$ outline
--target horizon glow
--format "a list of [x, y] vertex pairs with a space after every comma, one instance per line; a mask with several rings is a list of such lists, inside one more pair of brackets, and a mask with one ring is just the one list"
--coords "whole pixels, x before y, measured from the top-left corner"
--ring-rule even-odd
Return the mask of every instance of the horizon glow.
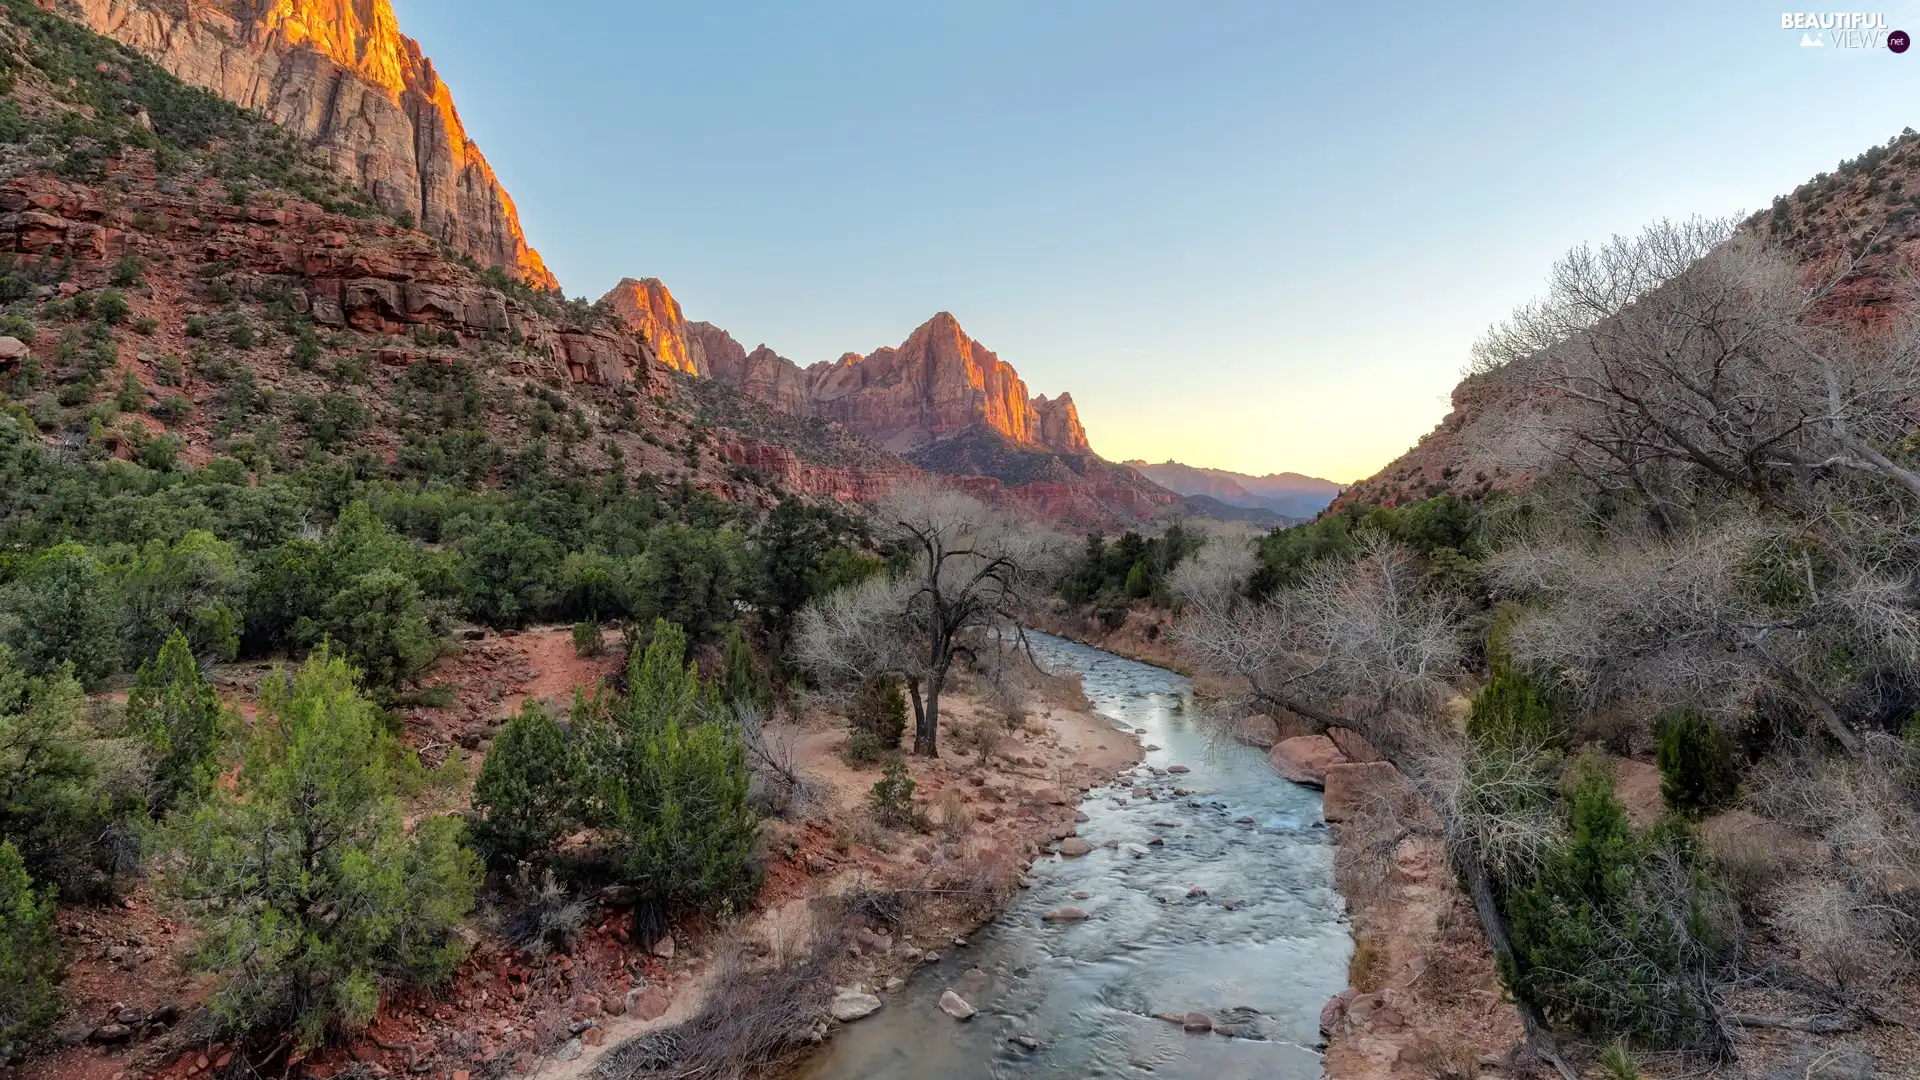
[[[1920, 51], [1801, 46], [1780, 5], [1720, 1], [1675, 8], [1642, 0], [1579, 12], [1520, 4], [1323, 6], [1231, 0], [1179, 10], [1134, 1], [1025, 4], [736, 3], [610, 8], [575, 0], [394, 0], [403, 32], [418, 39], [453, 92], [464, 122], [517, 203], [527, 235], [571, 294], [598, 297], [622, 276], [662, 278], [688, 313], [805, 364], [894, 344], [940, 309], [1020, 372], [1033, 394], [1072, 392], [1095, 451], [1112, 460], [1168, 461], [1255, 474], [1292, 471], [1348, 483], [1376, 472], [1439, 422], [1476, 336], [1530, 296], [1563, 251], [1667, 217], [1751, 211], [1914, 123]], [[1920, 6], [1881, 9], [1886, 26], [1920, 33]]]

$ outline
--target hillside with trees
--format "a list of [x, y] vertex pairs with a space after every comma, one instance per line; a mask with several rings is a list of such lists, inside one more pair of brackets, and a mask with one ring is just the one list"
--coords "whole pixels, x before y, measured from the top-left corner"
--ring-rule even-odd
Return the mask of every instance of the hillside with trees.
[[[1918, 145], [1909, 134], [1782, 201], [1779, 212], [1749, 221], [1673, 221], [1569, 255], [1553, 268], [1544, 295], [1489, 332], [1457, 400], [1481, 404], [1312, 522], [1262, 539], [1253, 562], [1186, 591], [1176, 637], [1199, 667], [1243, 687], [1236, 712], [1277, 717], [1283, 736], [1331, 733], [1344, 752], [1327, 772], [1328, 804], [1383, 800], [1342, 825], [1343, 889], [1392, 910], [1395, 868], [1423, 845], [1446, 856], [1462, 890], [1456, 908], [1494, 960], [1538, 1066], [1566, 1074], [1870, 1075], [1910, 1058], [1917, 926], [1910, 885], [1920, 866], [1905, 840], [1920, 804], [1920, 596], [1916, 596], [1916, 310], [1904, 285], [1910, 215], [1886, 202]], [[1338, 1002], [1329, 1062], [1351, 1068], [1389, 1042], [1432, 1062], [1481, 1051], [1443, 1033], [1387, 1033]], [[1394, 937], [1362, 905], [1355, 962], [1390, 969], [1422, 944]], [[1452, 1010], [1442, 980], [1418, 1010], [1435, 1020]], [[1366, 975], [1370, 1004], [1405, 980]]]

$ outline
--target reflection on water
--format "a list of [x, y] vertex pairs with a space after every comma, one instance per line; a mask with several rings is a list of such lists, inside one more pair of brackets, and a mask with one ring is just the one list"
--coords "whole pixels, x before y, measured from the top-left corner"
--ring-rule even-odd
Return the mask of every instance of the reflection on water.
[[[1332, 854], [1316, 793], [1276, 779], [1259, 751], [1235, 745], [1210, 748], [1189, 707], [1189, 682], [1177, 674], [1062, 639], [1035, 634], [1035, 652], [1052, 671], [1079, 671], [1096, 710], [1158, 750], [1114, 788], [1094, 790], [1081, 808], [1091, 818], [1078, 831], [1096, 850], [1080, 859], [1043, 858], [1030, 872], [1034, 882], [999, 919], [912, 977], [873, 1017], [842, 1027], [800, 1073], [811, 1080], [870, 1080], [999, 1077], [1037, 1078], [1154, 1076], [1206, 1080], [1309, 1080], [1323, 1073], [1316, 1045], [1319, 1007], [1344, 984], [1350, 944], [1332, 882]], [[1234, 1034], [1187, 1035], [1155, 1013], [1203, 1011]], [[955, 1023], [936, 1009], [938, 997], [951, 986], [981, 1011], [970, 1023]], [[1091, 913], [1084, 923], [1042, 923], [1041, 913], [1070, 903]], [[1021, 1034], [1039, 1040], [1042, 1048], [1030, 1051], [1010, 1041]], [[1191, 768], [1188, 774], [1154, 773], [1176, 763]], [[1150, 798], [1132, 797], [1135, 786], [1152, 789]]]

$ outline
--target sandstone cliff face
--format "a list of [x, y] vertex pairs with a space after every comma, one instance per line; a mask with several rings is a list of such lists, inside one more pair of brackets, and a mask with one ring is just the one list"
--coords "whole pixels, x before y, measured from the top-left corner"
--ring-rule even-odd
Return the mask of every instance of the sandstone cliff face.
[[141, 51], [178, 77], [263, 114], [302, 137], [390, 212], [413, 214], [421, 230], [488, 265], [502, 266], [536, 288], [557, 288], [557, 282], [524, 238], [513, 202], [462, 125], [450, 93], [415, 41], [402, 35], [388, 0], [58, 0], [57, 11]]
[[1034, 398], [1030, 404], [1035, 415], [1038, 441], [1047, 446], [1068, 453], [1092, 453], [1071, 395], [1065, 392], [1050, 401], [1045, 394]]
[[660, 362], [671, 369], [702, 376], [709, 374], [706, 365], [697, 361], [689, 345], [686, 323], [680, 305], [659, 278], [636, 279], [625, 278], [601, 298], [629, 328], [643, 335]]
[[752, 398], [793, 414], [835, 420], [891, 451], [904, 454], [975, 428], [984, 427], [1022, 446], [1076, 455], [1092, 453], [1070, 395], [1029, 397], [1027, 387], [1015, 369], [966, 334], [952, 314], [942, 312], [915, 330], [899, 348], [883, 347], [865, 355], [850, 352], [831, 363], [817, 363], [804, 369], [763, 344], [750, 352], [724, 331], [707, 322], [688, 323], [664, 284], [652, 278], [624, 280], [602, 298], [629, 327], [644, 334], [667, 366], [727, 383]]
[[846, 354], [817, 379], [812, 397], [817, 411], [861, 431], [895, 452], [907, 452], [978, 425], [994, 431], [1017, 443], [1038, 445], [1038, 424], [1024, 383], [1013, 368], [967, 335], [950, 313], [942, 312], [915, 330], [899, 348], [880, 348], [868, 355]]

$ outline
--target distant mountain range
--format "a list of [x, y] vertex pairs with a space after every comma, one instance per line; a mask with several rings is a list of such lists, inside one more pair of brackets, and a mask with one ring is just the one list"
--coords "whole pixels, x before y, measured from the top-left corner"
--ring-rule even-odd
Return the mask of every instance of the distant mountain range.
[[1203, 497], [1231, 506], [1251, 510], [1266, 510], [1290, 523], [1310, 519], [1332, 502], [1341, 492], [1343, 485], [1323, 479], [1287, 472], [1255, 476], [1228, 471], [1187, 465], [1172, 461], [1156, 464], [1133, 460], [1124, 463], [1156, 483], [1182, 496]]

